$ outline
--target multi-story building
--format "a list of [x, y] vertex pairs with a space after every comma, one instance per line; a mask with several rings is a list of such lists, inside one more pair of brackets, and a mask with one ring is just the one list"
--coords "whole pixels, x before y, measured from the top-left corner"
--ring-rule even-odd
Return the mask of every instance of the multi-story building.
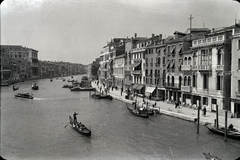
[[149, 43], [150, 45], [150, 39], [144, 38], [140, 38], [141, 39], [139, 40], [134, 40], [136, 39], [140, 39], [138, 38], [137, 38], [137, 34], [135, 34], [135, 38], [132, 39], [132, 48], [130, 52], [131, 59], [131, 63], [130, 65], [131, 69], [132, 83], [134, 84], [132, 87], [132, 93], [136, 94], [134, 95], [145, 96], [145, 58], [146, 48]]
[[1, 49], [8, 55], [10, 62], [11, 78], [9, 79], [14, 80], [16, 80], [33, 78], [37, 78], [38, 74], [38, 66], [37, 51], [30, 48], [23, 47], [19, 45], [1, 45]]
[[231, 112], [233, 113], [234, 117], [240, 118], [240, 32], [239, 28], [235, 28], [233, 31], [232, 45], [232, 49], [231, 70]]
[[31, 68], [31, 77], [34, 78], [38, 78], [38, 51], [34, 49], [29, 48], [28, 51], [28, 61], [30, 62]]
[[197, 39], [192, 42], [192, 62], [189, 64], [192, 64], [192, 87], [191, 96], [188, 97], [190, 102], [199, 106], [205, 105], [208, 111], [215, 111], [218, 106], [219, 113], [223, 113], [223, 110], [231, 110], [230, 103], [231, 77], [230, 75], [231, 67], [231, 42], [232, 30], [237, 26], [233, 26], [214, 29], [203, 38]]
[[125, 81], [124, 67], [125, 65], [125, 54], [121, 54], [123, 55], [116, 56], [113, 62], [113, 72], [114, 80], [115, 80], [114, 82], [114, 86], [117, 86], [117, 88], [121, 88], [125, 89], [124, 85]]
[[151, 40], [150, 38], [151, 43], [147, 46], [146, 50], [145, 59], [145, 67], [146, 65], [145, 72], [146, 76], [145, 81], [146, 88], [145, 93], [146, 96], [156, 100], [163, 100], [165, 96], [165, 72], [165, 55], [164, 50], [165, 52], [165, 46], [166, 46], [161, 34], [160, 34], [156, 36], [155, 37], [153, 33]]
[[100, 81], [101, 83], [105, 83], [108, 86], [114, 86], [115, 84], [115, 78], [113, 75], [114, 67], [113, 62], [115, 58], [116, 57], [125, 53], [125, 42], [126, 38], [114, 38], [110, 40], [112, 41], [108, 43], [104, 46], [100, 56], [100, 69], [99, 67]]

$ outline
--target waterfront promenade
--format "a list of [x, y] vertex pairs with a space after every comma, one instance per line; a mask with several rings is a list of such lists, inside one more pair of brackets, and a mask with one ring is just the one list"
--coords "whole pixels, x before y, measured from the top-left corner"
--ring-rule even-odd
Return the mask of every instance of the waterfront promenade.
[[[153, 104], [156, 102], [157, 102], [156, 108], [160, 108], [160, 112], [163, 114], [170, 116], [175, 117], [189, 121], [190, 121], [194, 122], [197, 117], [198, 112], [197, 109], [192, 109], [194, 108], [180, 106], [180, 110], [179, 108], [175, 108], [175, 104], [171, 104], [166, 102], [160, 101], [156, 101], [147, 99], [147, 101]], [[135, 100], [131, 100], [125, 99], [126, 94], [124, 91], [121, 96], [121, 91], [119, 88], [118, 90], [114, 89], [112, 90], [110, 87], [109, 93], [113, 98], [124, 102], [127, 103], [133, 103], [134, 101]], [[212, 112], [207, 112], [205, 117], [204, 115], [203, 117], [202, 111], [200, 111], [200, 124], [203, 125], [207, 122], [213, 124], [215, 119], [216, 119], [216, 113]], [[236, 129], [240, 130], [240, 118], [232, 118], [228, 117], [227, 122], [227, 126], [230, 126], [228, 125], [233, 124]], [[219, 122], [219, 126], [225, 126], [225, 116], [223, 115], [218, 115]], [[94, 87], [99, 91], [101, 85], [103, 89], [104, 87], [99, 82], [99, 88], [93, 81], [92, 86]], [[137, 101], [141, 104], [143, 99], [144, 98], [137, 97]], [[146, 102], [146, 97], [145, 100]]]

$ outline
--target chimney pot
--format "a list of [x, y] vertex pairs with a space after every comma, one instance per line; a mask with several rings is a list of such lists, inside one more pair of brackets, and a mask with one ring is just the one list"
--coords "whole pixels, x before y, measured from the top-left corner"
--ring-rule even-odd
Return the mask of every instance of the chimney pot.
[[135, 33], [134, 35], [135, 39], [137, 37], [137, 33]]

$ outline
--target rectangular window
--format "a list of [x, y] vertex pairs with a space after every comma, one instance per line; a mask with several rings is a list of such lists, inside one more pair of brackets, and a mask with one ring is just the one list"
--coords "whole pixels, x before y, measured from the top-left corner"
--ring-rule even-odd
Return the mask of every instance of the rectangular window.
[[240, 93], [240, 80], [238, 80], [238, 93]]
[[196, 75], [193, 75], [193, 85], [192, 83], [193, 87], [196, 87]]
[[240, 38], [238, 41], [238, 48], [240, 51]]
[[240, 70], [240, 59], [238, 59], [238, 70]]
[[208, 89], [208, 75], [204, 74], [203, 77], [203, 89]]
[[222, 76], [217, 76], [217, 90], [222, 90], [222, 78], [223, 80]]
[[211, 38], [207, 38], [207, 42], [211, 42]]

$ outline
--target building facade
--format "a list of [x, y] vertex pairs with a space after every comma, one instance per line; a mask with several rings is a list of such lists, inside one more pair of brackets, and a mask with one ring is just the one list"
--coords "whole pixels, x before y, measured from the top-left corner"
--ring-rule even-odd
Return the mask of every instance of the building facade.
[[234, 117], [240, 118], [240, 30], [237, 28], [235, 28], [233, 32], [232, 45], [232, 52], [231, 75], [231, 112], [233, 113]]

